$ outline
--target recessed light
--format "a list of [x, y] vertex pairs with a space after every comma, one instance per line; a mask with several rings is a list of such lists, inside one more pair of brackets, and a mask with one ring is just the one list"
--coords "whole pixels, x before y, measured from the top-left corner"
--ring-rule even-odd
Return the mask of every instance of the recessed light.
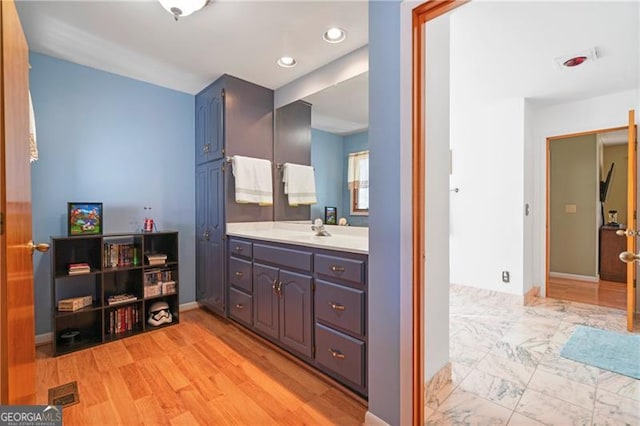
[[577, 56], [569, 59], [563, 62], [563, 66], [568, 67], [574, 67], [579, 65], [583, 63], [587, 60], [587, 56]]
[[327, 30], [323, 35], [324, 40], [330, 43], [338, 43], [344, 41], [346, 37], [346, 31], [340, 28], [336, 27], [332, 27]]
[[297, 63], [295, 59], [291, 57], [285, 56], [283, 56], [277, 60], [277, 64], [282, 67], [289, 68], [296, 66]]

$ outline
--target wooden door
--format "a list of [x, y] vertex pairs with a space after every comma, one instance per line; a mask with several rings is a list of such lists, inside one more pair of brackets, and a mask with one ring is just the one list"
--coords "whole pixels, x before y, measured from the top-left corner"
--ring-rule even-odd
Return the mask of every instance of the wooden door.
[[[637, 133], [635, 123], [635, 110], [630, 110], [628, 117], [628, 158], [627, 211], [628, 230], [637, 230], [637, 219], [636, 215], [637, 209]], [[627, 330], [633, 331], [633, 323], [636, 300], [636, 291], [635, 287], [637, 263], [633, 261], [627, 264]], [[637, 236], [627, 233], [627, 252], [636, 253], [637, 247]]]
[[28, 86], [28, 48], [14, 3], [10, 0], [2, 0], [0, 4], [1, 26], [0, 34], [2, 79], [0, 85], [0, 210], [3, 217], [0, 234], [0, 396], [2, 404], [33, 404], [35, 400], [35, 341], [33, 286], [33, 269], [31, 253], [28, 244], [31, 240], [31, 201], [29, 152], [28, 145], [29, 123]]
[[280, 340], [282, 344], [308, 357], [312, 357], [312, 322], [313, 318], [311, 310], [312, 288], [311, 284], [312, 278], [309, 276], [286, 271], [280, 269], [279, 279], [281, 284], [280, 295], [279, 318]]

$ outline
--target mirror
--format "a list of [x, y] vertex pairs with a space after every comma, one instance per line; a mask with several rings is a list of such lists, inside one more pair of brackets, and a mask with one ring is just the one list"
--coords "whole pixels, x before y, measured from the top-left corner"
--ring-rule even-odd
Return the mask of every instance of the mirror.
[[[348, 182], [349, 154], [368, 151], [368, 71], [356, 76], [326, 88], [276, 110], [275, 158], [292, 155], [299, 157], [297, 152], [299, 141], [306, 141], [310, 136], [310, 164], [315, 168], [315, 178], [317, 203], [310, 206], [302, 206], [291, 208], [277, 204], [286, 202], [286, 197], [275, 196], [275, 220], [301, 220], [321, 218], [325, 222], [345, 218], [350, 226], [368, 226], [368, 187], [349, 189]], [[309, 110], [311, 127], [309, 136], [305, 134], [303, 129], [293, 123], [298, 120], [305, 120], [305, 109]], [[276, 174], [276, 185], [282, 186], [281, 177]], [[358, 209], [357, 199], [367, 209]], [[295, 143], [290, 139], [295, 134]]]

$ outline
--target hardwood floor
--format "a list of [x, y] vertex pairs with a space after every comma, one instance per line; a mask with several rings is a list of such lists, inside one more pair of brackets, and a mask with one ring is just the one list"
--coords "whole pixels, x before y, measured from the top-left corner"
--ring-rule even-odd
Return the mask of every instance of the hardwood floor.
[[64, 408], [64, 425], [110, 424], [189, 425], [206, 424], [279, 425], [294, 425], [363, 424], [366, 408], [360, 402], [243, 331], [236, 325], [198, 309], [181, 313], [181, 324], [56, 358], [51, 357], [51, 345], [39, 346], [37, 352], [37, 404], [46, 404], [48, 388], [76, 380], [79, 387], [79, 404]]
[[549, 278], [548, 291], [548, 297], [565, 300], [579, 302], [625, 310], [626, 310], [626, 284], [617, 282], [606, 281], [592, 282], [558, 278]]

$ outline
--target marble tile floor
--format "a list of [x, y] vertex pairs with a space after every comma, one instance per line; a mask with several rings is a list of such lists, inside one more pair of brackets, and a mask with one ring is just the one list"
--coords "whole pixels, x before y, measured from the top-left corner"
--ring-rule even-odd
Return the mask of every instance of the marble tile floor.
[[531, 306], [523, 306], [521, 297], [456, 285], [452, 285], [450, 309], [450, 354], [453, 379], [438, 390], [426, 395], [426, 425], [595, 425], [640, 425], [640, 381], [595, 367], [562, 358], [559, 352], [577, 325], [582, 324], [608, 330], [626, 333], [626, 312], [615, 309], [547, 298], [537, 298]]

